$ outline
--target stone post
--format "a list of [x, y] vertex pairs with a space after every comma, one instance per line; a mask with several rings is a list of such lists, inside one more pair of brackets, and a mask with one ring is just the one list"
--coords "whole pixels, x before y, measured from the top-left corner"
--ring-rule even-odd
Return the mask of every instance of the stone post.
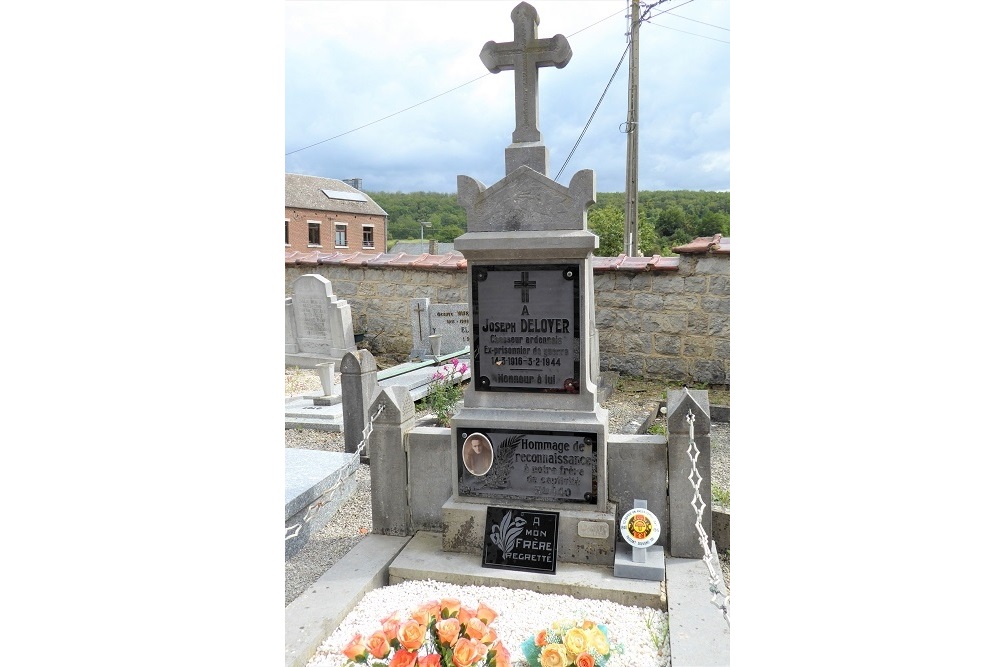
[[341, 362], [341, 396], [344, 420], [345, 453], [354, 453], [363, 438], [363, 432], [370, 418], [370, 405], [378, 390], [377, 367], [374, 357], [367, 349], [346, 353]]
[[407, 433], [414, 428], [415, 420], [414, 402], [404, 386], [390, 386], [382, 390], [372, 404], [371, 409], [377, 412], [380, 405], [384, 406], [381, 414], [373, 423], [373, 429], [368, 442], [370, 462], [372, 509], [372, 530], [374, 534], [405, 536], [410, 534], [410, 514], [408, 500], [406, 455], [404, 446]]
[[695, 497], [695, 489], [689, 477], [692, 471], [689, 451], [690, 443], [690, 427], [687, 417], [689, 410], [694, 416], [694, 440], [699, 452], [696, 469], [701, 478], [698, 493], [705, 507], [702, 516], [702, 528], [708, 536], [712, 536], [711, 448], [710, 443], [710, 408], [707, 390], [690, 390], [686, 388], [679, 390], [668, 390], [667, 397], [668, 453], [668, 482], [670, 546], [670, 555], [675, 558], [702, 558], [704, 553], [696, 526], [697, 513], [692, 503]]

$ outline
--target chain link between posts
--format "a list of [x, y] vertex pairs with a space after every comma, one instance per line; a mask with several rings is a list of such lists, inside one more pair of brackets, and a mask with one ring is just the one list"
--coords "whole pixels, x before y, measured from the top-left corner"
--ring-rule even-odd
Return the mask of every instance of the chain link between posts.
[[699, 541], [703, 548], [704, 553], [703, 560], [707, 567], [709, 575], [709, 590], [711, 594], [710, 602], [722, 611], [724, 620], [730, 625], [730, 617], [729, 612], [730, 596], [728, 592], [724, 599], [720, 602], [722, 579], [713, 566], [713, 552], [715, 548], [714, 540], [710, 540], [702, 525], [704, 511], [707, 506], [701, 496], [700, 487], [703, 478], [696, 467], [700, 452], [696, 444], [694, 432], [695, 414], [689, 409], [686, 418], [689, 428], [689, 445], [687, 453], [691, 462], [691, 472], [688, 477], [694, 490], [694, 496], [691, 503], [696, 513], [695, 526], [699, 535]]
[[369, 420], [368, 424], [363, 430], [362, 439], [358, 445], [349, 464], [340, 468], [337, 478], [307, 509], [302, 521], [292, 526], [286, 527], [285, 541], [292, 539], [298, 536], [305, 524], [312, 520], [321, 508], [332, 499], [334, 492], [350, 478], [350, 474], [360, 464], [360, 460], [369, 438], [373, 430], [373, 423], [383, 412], [385, 405], [380, 403], [375, 413]]

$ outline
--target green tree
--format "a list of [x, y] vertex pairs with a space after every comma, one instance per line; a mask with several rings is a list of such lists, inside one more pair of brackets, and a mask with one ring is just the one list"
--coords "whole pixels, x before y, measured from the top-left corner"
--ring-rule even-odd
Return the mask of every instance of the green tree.
[[[588, 215], [588, 229], [599, 237], [599, 246], [594, 252], [595, 256], [616, 257], [624, 252], [624, 208], [604, 208], [590, 211]], [[660, 248], [659, 240], [654, 227], [644, 216], [640, 216], [638, 246], [639, 252], [646, 256], [659, 252]]]

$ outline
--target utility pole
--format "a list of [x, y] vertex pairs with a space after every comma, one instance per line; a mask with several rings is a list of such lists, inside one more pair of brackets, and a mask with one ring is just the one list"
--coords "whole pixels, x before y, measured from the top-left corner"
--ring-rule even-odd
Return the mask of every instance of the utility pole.
[[624, 252], [627, 257], [639, 256], [638, 243], [638, 105], [639, 73], [639, 29], [641, 21], [639, 0], [631, 0], [629, 43], [630, 54], [629, 73], [629, 94], [628, 115], [626, 123], [627, 140], [625, 217], [624, 232]]

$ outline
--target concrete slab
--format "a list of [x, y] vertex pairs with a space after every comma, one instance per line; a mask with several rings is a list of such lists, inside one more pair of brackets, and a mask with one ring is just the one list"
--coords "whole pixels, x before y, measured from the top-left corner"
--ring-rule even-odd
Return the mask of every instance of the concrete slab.
[[[665, 560], [667, 600], [667, 609], [669, 617], [671, 661], [672, 667], [703, 667], [726, 666], [730, 665], [730, 628], [719, 608], [712, 604], [708, 568], [702, 559], [673, 558], [668, 556]], [[716, 554], [712, 565], [721, 578], [722, 573]], [[728, 593], [722, 580], [719, 603]]]
[[[305, 428], [335, 432], [344, 432], [344, 419], [340, 384], [335, 386], [331, 398], [332, 405], [315, 405], [313, 399], [322, 396], [322, 391], [305, 392], [285, 399], [285, 428]], [[424, 398], [429, 391], [432, 376], [441, 367], [416, 364], [404, 364], [400, 367], [414, 366], [413, 370], [391, 375], [378, 381], [379, 387], [400, 386], [406, 387], [414, 401]], [[463, 380], [471, 379], [471, 370], [464, 373]], [[459, 358], [468, 365], [470, 361], [466, 358]]]
[[665, 609], [664, 582], [656, 582], [615, 578], [610, 567], [558, 562], [556, 575], [481, 567], [481, 556], [464, 553], [442, 551], [443, 533], [419, 531], [389, 566], [389, 585], [405, 581], [430, 579], [467, 586], [499, 586], [514, 589], [532, 590], [544, 594], [561, 594], [583, 599], [602, 599], [625, 605]]
[[284, 543], [286, 560], [295, 555], [310, 539], [312, 534], [322, 529], [333, 517], [346, 501], [354, 495], [357, 487], [356, 473], [359, 463], [353, 456], [342, 453], [286, 448], [285, 530], [286, 538]]
[[359, 466], [352, 455], [342, 453], [291, 448], [285, 448], [285, 516], [286, 520], [310, 504], [344, 474], [352, 474]]
[[[344, 421], [342, 404], [338, 403], [330, 406], [318, 406], [313, 404], [312, 396], [305, 395], [285, 403], [285, 429], [298, 427], [335, 432], [343, 432], [343, 425]], [[316, 395], [322, 393], [317, 391]]]
[[285, 608], [285, 667], [304, 667], [314, 654], [319, 645], [335, 630], [346, 616], [369, 591], [388, 584], [388, 566], [406, 544], [409, 538], [378, 535], [368, 535], [302, 594]]

